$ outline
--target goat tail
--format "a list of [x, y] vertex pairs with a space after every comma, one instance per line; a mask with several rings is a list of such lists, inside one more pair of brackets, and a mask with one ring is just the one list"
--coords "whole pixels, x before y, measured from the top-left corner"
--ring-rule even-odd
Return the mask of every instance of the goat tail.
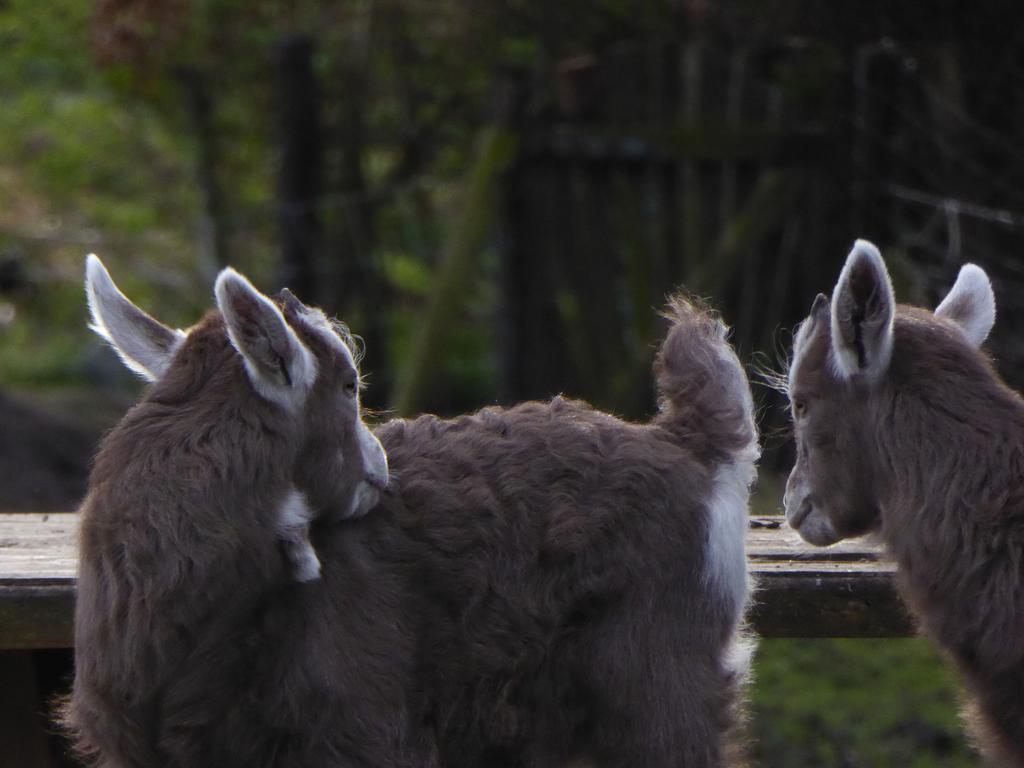
[[749, 383], [745, 372], [728, 338], [729, 330], [716, 313], [701, 302], [681, 294], [671, 296], [663, 315], [671, 324], [653, 364], [660, 409], [653, 422], [669, 431], [708, 460], [744, 458], [753, 462], [758, 456], [757, 434]]

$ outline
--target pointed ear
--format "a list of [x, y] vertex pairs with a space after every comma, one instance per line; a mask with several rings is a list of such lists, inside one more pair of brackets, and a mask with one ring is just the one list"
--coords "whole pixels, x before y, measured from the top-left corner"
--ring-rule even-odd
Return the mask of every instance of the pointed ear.
[[810, 312], [810, 316], [816, 319], [830, 312], [830, 302], [828, 297], [822, 293], [818, 293], [812, 305]]
[[246, 278], [230, 268], [225, 268], [215, 282], [216, 301], [225, 320], [230, 341], [243, 358], [247, 373], [257, 392], [269, 399], [290, 407], [300, 403], [314, 382], [317, 370], [315, 357], [296, 335], [274, 303], [254, 288]]
[[832, 346], [837, 370], [845, 379], [860, 373], [870, 379], [877, 378], [887, 370], [892, 350], [895, 303], [890, 279], [884, 262], [877, 248], [867, 241], [857, 240], [848, 257], [833, 293], [831, 309], [831, 324]]
[[816, 297], [807, 318], [799, 325], [793, 344], [794, 355], [798, 353], [817, 330], [822, 321], [829, 316], [830, 311], [829, 298], [820, 292]]
[[129, 369], [151, 382], [163, 375], [175, 353], [186, 337], [185, 332], [167, 327], [134, 305], [117, 288], [100, 259], [93, 254], [89, 254], [86, 259], [85, 287], [92, 321], [89, 327], [109, 343]]
[[990, 280], [984, 270], [973, 264], [966, 264], [961, 269], [954, 285], [948, 294], [935, 311], [936, 316], [951, 320], [957, 324], [974, 347], [980, 347], [993, 327], [995, 319], [995, 299]]

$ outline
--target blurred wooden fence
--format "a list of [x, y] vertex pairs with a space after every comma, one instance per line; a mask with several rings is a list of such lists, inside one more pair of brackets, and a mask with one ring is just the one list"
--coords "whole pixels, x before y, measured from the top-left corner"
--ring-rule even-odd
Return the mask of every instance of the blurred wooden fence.
[[[499, 128], [480, 132], [500, 151], [480, 151], [470, 168], [449, 243], [434, 243], [440, 264], [420, 329], [398, 371], [388, 371], [384, 307], [396, 297], [381, 268], [382, 236], [398, 202], [372, 196], [356, 170], [343, 174], [339, 211], [318, 221], [312, 212], [331, 191], [314, 179], [312, 155], [284, 152], [280, 205], [284, 216], [284, 266], [306, 275], [313, 299], [342, 307], [368, 341], [367, 368], [374, 372], [374, 405], [395, 405], [400, 413], [472, 407], [442, 386], [436, 364], [446, 330], [458, 325], [489, 237], [496, 178], [498, 187], [501, 307], [499, 319], [500, 399], [507, 402], [565, 392], [627, 416], [649, 414], [653, 401], [649, 364], [660, 330], [655, 315], [668, 293], [680, 286], [720, 307], [745, 361], [758, 351], [776, 366], [815, 293], [829, 290], [853, 239], [866, 236], [884, 248], [901, 300], [927, 304], [937, 300], [963, 261], [974, 260], [993, 273], [1002, 316], [992, 346], [1012, 383], [1024, 384], [1024, 351], [1012, 341], [1024, 327], [1024, 273], [1014, 252], [1024, 228], [1024, 155], [1013, 140], [1024, 111], [993, 109], [993, 96], [1019, 88], [1024, 72], [1012, 62], [988, 62], [982, 45], [778, 37], [745, 46], [701, 37], [633, 42], [564, 61], [551, 76], [510, 75]], [[310, 149], [312, 117], [282, 131], [282, 145]], [[323, 134], [343, 136], [347, 167], [358, 170], [358, 141], [337, 126]]]
[[[677, 285], [713, 301], [736, 331], [734, 339], [744, 352], [774, 348], [776, 331], [801, 317], [806, 286], [828, 286], [836, 263], [849, 243], [849, 234], [824, 224], [849, 218], [849, 132], [841, 118], [825, 123], [806, 115], [837, 114], [835, 109], [807, 111], [800, 88], [782, 81], [788, 60], [815, 55], [803, 49], [737, 50], [727, 53], [695, 43], [622, 44], [601, 58], [583, 57], [562, 63], [555, 85], [558, 109], [518, 119], [522, 150], [506, 181], [503, 214], [504, 289], [503, 364], [508, 399], [542, 397], [562, 390], [632, 415], [650, 411], [652, 397], [650, 372], [651, 348], [661, 334], [654, 311]], [[809, 90], [841, 97], [844, 81], [826, 69]], [[528, 90], [521, 98], [526, 105], [535, 98]]]
[[[963, 157], [949, 141], [948, 111], [920, 62], [890, 42], [851, 45], [846, 48], [805, 41], [728, 49], [691, 41], [622, 43], [599, 57], [585, 56], [564, 61], [552, 83], [532, 83], [519, 94], [522, 108], [512, 122], [522, 137], [520, 154], [505, 183], [502, 240], [504, 257], [503, 376], [508, 400], [567, 392], [634, 417], [651, 411], [650, 369], [651, 347], [660, 335], [653, 310], [679, 285], [721, 308], [744, 360], [757, 350], [767, 351], [769, 364], [818, 291], [829, 291], [853, 239], [864, 236], [888, 248], [905, 301], [931, 301], [968, 257], [998, 271], [1008, 262], [1003, 253], [1022, 229], [1010, 230], [1000, 218], [964, 218], [965, 207], [943, 197], [982, 195], [985, 187], [973, 184], [984, 151], [1006, 154], [1005, 142], [962, 113], [958, 116], [978, 139], [975, 159]], [[927, 252], [928, 227], [951, 211], [947, 255]], [[903, 185], [931, 190], [931, 206], [895, 194]], [[963, 253], [955, 233], [970, 229], [975, 253]], [[535, 103], [552, 104], [548, 110], [530, 110]], [[956, 72], [954, 59], [939, 70]]]

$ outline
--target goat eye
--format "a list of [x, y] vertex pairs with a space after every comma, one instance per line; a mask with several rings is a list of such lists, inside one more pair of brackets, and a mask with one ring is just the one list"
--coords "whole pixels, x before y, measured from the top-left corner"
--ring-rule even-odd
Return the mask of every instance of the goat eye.
[[355, 381], [349, 381], [344, 386], [344, 390], [346, 395], [351, 398], [354, 398], [357, 392], [357, 385]]
[[797, 418], [803, 418], [806, 414], [807, 408], [807, 404], [806, 400], [802, 399], [796, 399], [793, 403], [794, 412]]

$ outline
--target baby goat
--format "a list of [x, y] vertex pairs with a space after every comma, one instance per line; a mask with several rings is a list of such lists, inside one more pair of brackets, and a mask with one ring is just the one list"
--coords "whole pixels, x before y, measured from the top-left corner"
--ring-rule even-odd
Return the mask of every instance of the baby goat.
[[789, 522], [810, 544], [827, 545], [846, 537], [877, 531], [898, 564], [902, 590], [928, 634], [953, 658], [974, 698], [982, 747], [1011, 766], [1024, 765], [1024, 538], [1024, 402], [1002, 382], [980, 348], [995, 320], [995, 303], [989, 280], [979, 266], [965, 265], [951, 291], [934, 312], [895, 304], [886, 266], [874, 245], [858, 240], [848, 258], [831, 300], [819, 294], [795, 341], [788, 385], [796, 434], [797, 460], [788, 482], [785, 503]]
[[[229, 347], [218, 313], [186, 337], [146, 345], [146, 369], [161, 377], [147, 399], [110, 439], [135, 445], [137, 469], [109, 445], [100, 457], [86, 513], [78, 647], [82, 662], [71, 718], [104, 755], [133, 755], [115, 765], [416, 765], [473, 766], [714, 767], [724, 765], [748, 646], [740, 631], [749, 590], [744, 551], [747, 494], [758, 452], [749, 387], [721, 322], [700, 308], [676, 298], [667, 312], [670, 327], [655, 364], [661, 410], [650, 424], [631, 424], [562, 398], [446, 420], [429, 417], [386, 423], [377, 433], [390, 454], [392, 480], [372, 514], [360, 517], [340, 486], [361, 477], [343, 474], [357, 445], [335, 447], [359, 420], [356, 410], [347, 429], [308, 398], [297, 408], [252, 380], [272, 364], [250, 370]], [[293, 489], [303, 493], [321, 520], [349, 518], [341, 525], [315, 525], [311, 533], [323, 565], [321, 581], [289, 586], [289, 567], [273, 559], [275, 529], [251, 515], [280, 513], [281, 503], [265, 504], [275, 488], [284, 500]], [[318, 344], [325, 330], [317, 312], [287, 295], [279, 309], [306, 346], [317, 351], [316, 393], [334, 345]], [[251, 468], [263, 451], [285, 451], [276, 432], [255, 440], [266, 422], [301, 445], [268, 476]], [[230, 379], [231, 407], [206, 406], [208, 379], [223, 367]], [[217, 456], [193, 467], [196, 436], [220, 439]], [[200, 580], [186, 564], [212, 544], [219, 547]], [[153, 466], [162, 491], [138, 497], [138, 476]], [[134, 587], [143, 574], [165, 586], [156, 615], [145, 583]], [[199, 507], [203, 526], [186, 539], [177, 531], [195, 515], [182, 502]], [[157, 423], [176, 440], [128, 427]], [[235, 436], [234, 421], [261, 429]], [[212, 356], [200, 375], [192, 370], [202, 356]], [[103, 531], [90, 517], [105, 509]], [[110, 485], [125, 497], [115, 506]], [[136, 326], [163, 328], [147, 318]], [[127, 616], [121, 606], [144, 605]]]
[[[75, 622], [76, 678], [65, 716], [82, 751], [104, 766], [179, 766], [332, 765], [347, 753], [381, 764], [403, 764], [405, 745], [394, 718], [405, 710], [405, 691], [377, 685], [375, 652], [353, 631], [338, 639], [333, 620], [353, 607], [342, 597], [305, 617], [303, 604], [311, 600], [293, 580], [316, 577], [319, 567], [306, 533], [310, 520], [323, 510], [340, 519], [367, 513], [388, 481], [384, 450], [359, 418], [359, 375], [347, 333], [286, 295], [279, 304], [262, 295], [230, 268], [219, 274], [215, 289], [218, 308], [187, 332], [167, 328], [131, 304], [117, 289], [97, 257], [88, 258], [86, 282], [94, 329], [110, 342], [128, 366], [155, 384], [105, 439], [96, 458], [81, 516], [80, 565]], [[389, 598], [377, 588], [376, 599], [358, 610], [381, 612], [377, 642], [394, 642], [400, 618], [388, 613]], [[361, 674], [365, 679], [354, 695], [348, 689]], [[359, 587], [358, 573], [347, 586]]]
[[718, 319], [679, 297], [668, 308], [669, 329], [654, 366], [662, 408], [650, 424], [631, 424], [562, 397], [445, 420], [431, 416], [388, 422], [376, 431], [389, 455], [393, 481], [377, 510], [358, 525], [380, 526], [393, 517], [402, 530], [380, 555], [402, 571], [421, 614], [419, 674], [441, 764], [447, 768], [586, 765], [595, 768], [697, 768], [730, 764], [737, 757], [729, 736], [749, 648], [739, 633], [749, 589], [744, 549], [748, 489], [758, 452], [748, 381]]

